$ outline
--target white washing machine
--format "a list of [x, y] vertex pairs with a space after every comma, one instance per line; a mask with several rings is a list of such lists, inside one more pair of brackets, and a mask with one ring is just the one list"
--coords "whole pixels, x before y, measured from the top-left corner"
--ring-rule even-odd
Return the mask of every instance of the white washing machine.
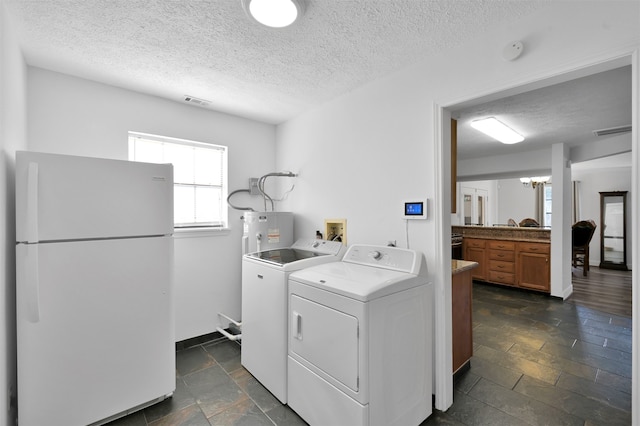
[[316, 266], [293, 273], [289, 277], [288, 405], [311, 425], [418, 425], [432, 413], [432, 284], [427, 282], [426, 262], [420, 252], [398, 248], [361, 245], [351, 245], [342, 261]]
[[300, 239], [289, 248], [278, 248], [244, 255], [242, 265], [242, 339], [241, 364], [275, 396], [283, 403], [287, 403], [287, 319], [288, 315], [287, 290], [289, 274], [307, 267], [341, 260], [346, 249], [341, 242], [312, 239]]

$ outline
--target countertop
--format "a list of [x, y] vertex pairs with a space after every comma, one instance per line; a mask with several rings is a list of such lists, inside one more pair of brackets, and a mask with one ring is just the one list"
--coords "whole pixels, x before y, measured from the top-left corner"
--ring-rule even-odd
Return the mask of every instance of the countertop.
[[452, 232], [460, 234], [465, 238], [495, 239], [500, 240], [508, 240], [526, 242], [533, 242], [550, 243], [550, 234], [551, 230], [547, 228], [517, 227], [508, 227], [496, 226], [492, 227], [474, 226], [452, 226]]
[[452, 259], [452, 274], [455, 274], [459, 273], [476, 268], [479, 264], [476, 262], [461, 260]]

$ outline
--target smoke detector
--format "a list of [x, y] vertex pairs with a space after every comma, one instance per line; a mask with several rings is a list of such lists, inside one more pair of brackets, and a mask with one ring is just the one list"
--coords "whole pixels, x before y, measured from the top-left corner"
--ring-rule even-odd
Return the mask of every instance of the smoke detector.
[[512, 61], [520, 57], [523, 52], [524, 46], [521, 41], [514, 41], [509, 43], [503, 48], [502, 55], [504, 60], [508, 61]]
[[629, 125], [625, 125], [627, 126], [621, 126], [603, 129], [595, 130], [593, 130], [593, 134], [597, 136], [604, 136], [623, 133], [631, 132], [633, 126]]
[[188, 95], [184, 95], [184, 101], [190, 103], [201, 106], [206, 106], [212, 103], [210, 101], [198, 98]]

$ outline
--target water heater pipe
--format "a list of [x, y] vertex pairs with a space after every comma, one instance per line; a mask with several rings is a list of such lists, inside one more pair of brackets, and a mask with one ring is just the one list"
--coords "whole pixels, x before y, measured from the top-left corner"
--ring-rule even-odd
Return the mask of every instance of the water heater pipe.
[[266, 201], [269, 199], [271, 206], [271, 211], [274, 211], [274, 202], [272, 198], [264, 191], [264, 183], [268, 177], [295, 177], [299, 175], [289, 172], [275, 172], [273, 173], [269, 173], [259, 178], [258, 183], [258, 190], [262, 193], [264, 201], [264, 208], [267, 212], [267, 205]]

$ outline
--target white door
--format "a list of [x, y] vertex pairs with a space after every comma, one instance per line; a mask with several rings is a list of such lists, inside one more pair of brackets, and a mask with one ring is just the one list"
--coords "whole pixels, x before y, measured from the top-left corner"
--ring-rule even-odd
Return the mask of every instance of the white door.
[[462, 200], [464, 225], [478, 225], [485, 226], [487, 223], [487, 209], [488, 191], [486, 190], [466, 187], [462, 187]]
[[357, 317], [348, 314], [302, 297], [292, 294], [290, 297], [291, 345], [289, 349], [291, 353], [303, 359], [330, 377], [338, 381], [355, 392], [359, 392], [359, 322]]
[[171, 237], [163, 237], [23, 245], [17, 245], [17, 342], [19, 422], [21, 426], [60, 425], [83, 425], [90, 424], [173, 392], [175, 388], [175, 352], [172, 273], [173, 241]]

